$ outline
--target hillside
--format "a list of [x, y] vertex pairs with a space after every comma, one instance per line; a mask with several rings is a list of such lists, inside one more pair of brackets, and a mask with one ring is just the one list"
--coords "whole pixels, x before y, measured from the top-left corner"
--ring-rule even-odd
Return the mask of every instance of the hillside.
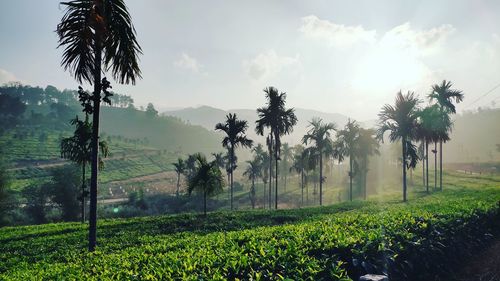
[[455, 174], [447, 178], [443, 191], [429, 195], [416, 191], [412, 192], [408, 203], [398, 203], [392, 196], [322, 207], [275, 211], [216, 212], [205, 216], [191, 214], [127, 219], [100, 220], [98, 227], [98, 250], [94, 253], [86, 253], [87, 226], [77, 223], [65, 223], [18, 227], [7, 227], [0, 229], [0, 273], [3, 280], [67, 279], [82, 278], [89, 280], [145, 280], [166, 279], [213, 280], [242, 279], [265, 280], [357, 280], [360, 275], [367, 273], [386, 273], [393, 280], [432, 280], [439, 276], [448, 280], [463, 280], [456, 274], [470, 252], [478, 252], [498, 239], [500, 214], [497, 203], [500, 198], [498, 177], [482, 177]]
[[[173, 117], [163, 117], [136, 109], [130, 96], [115, 94], [112, 98], [112, 106], [103, 106], [101, 113], [101, 124], [100, 128], [101, 138], [109, 142], [110, 156], [105, 159], [105, 172], [101, 173], [99, 179], [102, 185], [101, 192], [103, 197], [125, 197], [124, 190], [144, 187], [152, 192], [153, 190], [171, 192], [175, 184], [171, 164], [176, 158], [190, 153], [201, 152], [207, 154], [221, 150], [219, 135], [202, 127], [192, 125]], [[19, 110], [13, 112], [17, 114], [14, 120], [8, 112], [0, 115], [0, 147], [2, 151], [2, 160], [5, 161], [13, 179], [12, 188], [17, 191], [33, 183], [41, 183], [47, 180], [51, 170], [70, 163], [60, 158], [60, 140], [71, 135], [74, 129], [68, 122], [78, 114], [83, 119], [77, 92], [72, 90], [59, 90], [51, 85], [43, 88], [13, 83], [0, 86], [0, 96], [12, 98]]]

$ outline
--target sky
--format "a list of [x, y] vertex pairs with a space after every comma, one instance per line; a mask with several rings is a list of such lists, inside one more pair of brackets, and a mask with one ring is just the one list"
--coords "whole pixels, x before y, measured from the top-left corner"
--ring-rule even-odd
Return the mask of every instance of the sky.
[[[475, 0], [423, 1], [324, 1], [265, 0], [242, 1], [220, 0], [207, 1], [127, 0], [128, 5], [143, 52], [139, 59], [143, 77], [135, 86], [112, 83], [114, 91], [133, 96], [136, 105], [145, 105], [149, 102], [162, 109], [207, 105], [223, 109], [252, 109], [265, 105], [263, 88], [273, 86], [286, 93], [288, 106], [338, 113], [360, 120], [375, 119], [384, 103], [393, 103], [397, 91], [414, 91], [423, 98], [429, 93], [431, 85], [446, 79], [451, 80], [457, 89], [463, 90], [466, 98], [458, 107], [459, 111], [500, 102], [500, 87], [488, 92], [500, 83], [500, 1]], [[64, 7], [52, 0], [0, 1], [0, 84], [10, 81], [18, 81], [35, 86], [53, 85], [59, 88], [78, 88], [78, 83], [60, 65], [62, 50], [57, 48], [57, 36], [54, 31], [64, 12]]]

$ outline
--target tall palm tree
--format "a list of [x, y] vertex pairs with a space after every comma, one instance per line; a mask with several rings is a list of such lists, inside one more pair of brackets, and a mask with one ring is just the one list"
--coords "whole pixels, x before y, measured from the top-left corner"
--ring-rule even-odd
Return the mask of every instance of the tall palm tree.
[[[106, 78], [101, 79], [101, 72], [109, 70], [115, 80], [122, 84], [135, 84], [136, 79], [142, 77], [138, 62], [138, 55], [142, 52], [137, 40], [135, 30], [129, 12], [123, 0], [72, 0], [60, 3], [65, 7], [65, 13], [56, 29], [59, 39], [59, 46], [64, 48], [61, 65], [72, 74], [79, 83], [87, 82], [94, 85], [93, 95], [80, 95], [85, 112], [93, 114], [92, 128], [91, 155], [90, 213], [89, 224], [89, 251], [94, 251], [96, 246], [97, 204], [98, 154], [99, 149], [98, 144], [100, 108], [101, 100], [109, 102], [109, 91], [110, 85]], [[103, 90], [106, 97], [100, 97]]]
[[358, 123], [354, 120], [349, 119], [348, 122], [343, 129], [337, 132], [337, 147], [339, 147], [343, 157], [349, 157], [349, 198], [351, 202], [353, 199], [352, 183], [354, 175], [353, 166], [355, 161], [355, 157], [357, 152], [360, 129]]
[[249, 161], [247, 161], [248, 165], [246, 169], [243, 174], [243, 175], [248, 177], [248, 178], [252, 183], [250, 193], [250, 198], [253, 210], [255, 207], [255, 196], [256, 198], [255, 189], [255, 180], [261, 177], [262, 176], [261, 172], [262, 168], [261, 167], [261, 163], [259, 158], [254, 158], [253, 160]]
[[[438, 133], [438, 129], [437, 122], [441, 116], [439, 109], [436, 105], [432, 105], [425, 108], [419, 111], [418, 116], [419, 120], [417, 130], [417, 139], [424, 143], [423, 156], [424, 154], [423, 160], [425, 159], [425, 176], [425, 180], [426, 192], [429, 193], [429, 167], [428, 163], [429, 153], [429, 143], [435, 143], [439, 140]], [[435, 159], [436, 163], [436, 154], [434, 152]], [[435, 177], [437, 174], [435, 170]], [[437, 169], [436, 166], [435, 164], [435, 169]]]
[[363, 191], [363, 197], [366, 201], [367, 195], [367, 177], [369, 162], [369, 156], [379, 154], [379, 149], [380, 145], [378, 141], [375, 136], [376, 132], [374, 129], [369, 129], [359, 128], [359, 136], [357, 142], [357, 148], [355, 149], [356, 153], [355, 157], [359, 163], [359, 173], [361, 184]]
[[[432, 90], [428, 97], [431, 101], [436, 101], [439, 106], [441, 114], [444, 115], [455, 114], [456, 112], [456, 108], [452, 101], [459, 103], [463, 101], [464, 95], [461, 90], [452, 89], [453, 84], [449, 81], [443, 80], [441, 84], [436, 84], [432, 86]], [[442, 165], [443, 161], [442, 156], [442, 144], [448, 140], [449, 140], [449, 136], [443, 138], [439, 138], [439, 142], [440, 146], [439, 150], [440, 156], [440, 190], [442, 190]], [[447, 117], [443, 116], [440, 118], [444, 121]], [[451, 130], [451, 122], [450, 127], [446, 129]]]
[[283, 164], [282, 171], [284, 182], [284, 192], [286, 192], [287, 182], [287, 176], [289, 172], [289, 163], [293, 156], [293, 148], [288, 145], [290, 144], [286, 143], [283, 143], [283, 146], [281, 154], [282, 154]]
[[177, 185], [176, 194], [177, 198], [179, 196], [180, 186], [180, 175], [184, 173], [186, 168], [186, 164], [184, 160], [182, 158], [178, 158], [177, 161], [178, 162], [172, 163], [177, 174]]
[[229, 113], [226, 117], [225, 123], [219, 123], [215, 125], [215, 130], [220, 130], [226, 134], [222, 142], [223, 147], [227, 149], [230, 157], [229, 161], [230, 165], [230, 185], [231, 195], [230, 202], [231, 210], [233, 210], [233, 184], [234, 180], [233, 175], [233, 168], [234, 164], [235, 150], [238, 146], [250, 148], [254, 142], [246, 137], [245, 132], [248, 127], [247, 121], [243, 120], [239, 120], [236, 115]]
[[390, 131], [389, 138], [390, 142], [395, 142], [401, 140], [402, 146], [402, 163], [403, 185], [403, 201], [406, 202], [407, 198], [407, 193], [406, 170], [409, 168], [414, 168], [418, 161], [418, 157], [416, 148], [412, 141], [416, 139], [417, 131], [418, 107], [420, 101], [412, 91], [404, 95], [400, 92], [397, 93], [394, 106], [388, 104], [384, 105], [379, 115], [379, 120], [380, 124], [377, 133], [377, 138], [383, 142], [383, 136], [386, 131]]
[[269, 87], [263, 90], [266, 93], [267, 105], [266, 107], [258, 108], [257, 111], [259, 119], [256, 122], [256, 132], [260, 135], [264, 136], [264, 128], [270, 128], [270, 139], [269, 143], [274, 145], [275, 177], [275, 209], [278, 209], [278, 161], [280, 160], [281, 144], [281, 137], [290, 133], [293, 131], [293, 126], [295, 126], [298, 121], [293, 108], [286, 109], [285, 105], [286, 101], [286, 93], [280, 92], [275, 87]]
[[188, 193], [191, 195], [193, 191], [197, 191], [203, 194], [204, 206], [204, 214], [206, 217], [207, 211], [207, 197], [214, 195], [221, 191], [224, 184], [224, 179], [222, 173], [217, 165], [215, 161], [208, 162], [206, 158], [200, 154], [196, 154], [196, 164], [195, 171], [193, 175], [188, 181]]
[[[264, 151], [262, 144], [257, 144], [259, 145], [255, 146], [252, 150], [255, 156], [254, 157], [259, 159], [261, 163], [261, 177], [263, 184], [263, 208], [265, 208], [266, 196], [266, 187], [268, 182], [268, 178], [271, 173], [271, 170], [266, 168], [267, 167], [271, 167], [270, 162], [271, 164], [270, 157], [271, 152], [269, 154]], [[271, 208], [271, 203], [269, 198], [269, 208]], [[271, 190], [270, 187], [269, 190]]]
[[[81, 219], [83, 224], [85, 221], [85, 212], [86, 198], [88, 195], [86, 184], [86, 166], [91, 160], [91, 149], [92, 127], [92, 123], [89, 122], [87, 114], [85, 120], [80, 120], [77, 116], [69, 122], [76, 127], [73, 136], [61, 139], [60, 146], [61, 157], [67, 159], [81, 166], [82, 170], [82, 177], [81, 194], [79, 198], [81, 202]], [[107, 157], [109, 151], [107, 141], [99, 141], [99, 149], [100, 147], [102, 157]], [[99, 157], [99, 169], [104, 169], [104, 163], [101, 157]]]
[[314, 152], [317, 156], [319, 160], [319, 185], [320, 189], [319, 200], [320, 205], [322, 205], [323, 184], [324, 180], [323, 173], [323, 157], [332, 153], [333, 143], [331, 137], [331, 132], [336, 130], [336, 127], [334, 123], [323, 123], [322, 119], [318, 118], [313, 118], [309, 123], [308, 127], [309, 127], [307, 134], [303, 136], [302, 140], [303, 144], [307, 145], [310, 143], [314, 143], [314, 150], [309, 150]]
[[301, 206], [305, 205], [304, 204], [304, 190], [305, 172], [307, 164], [307, 153], [304, 152], [305, 148], [301, 145], [296, 145], [293, 150], [294, 152], [292, 166], [290, 167], [290, 171], [295, 171], [300, 177], [301, 199]]

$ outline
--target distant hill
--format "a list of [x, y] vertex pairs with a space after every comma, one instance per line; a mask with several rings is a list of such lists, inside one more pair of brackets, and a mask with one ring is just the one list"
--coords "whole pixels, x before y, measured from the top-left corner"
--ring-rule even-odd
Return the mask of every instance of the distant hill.
[[[246, 109], [232, 109], [227, 111], [207, 106], [202, 106], [194, 108], [192, 107], [179, 110], [167, 111], [162, 114], [165, 116], [173, 116], [181, 119], [193, 125], [199, 125], [209, 130], [214, 130], [215, 124], [224, 121], [227, 113], [236, 113], [239, 118], [249, 122], [249, 127], [248, 134], [250, 137], [258, 142], [263, 142], [264, 138], [256, 135], [254, 131], [257, 115], [256, 110]], [[348, 117], [344, 115], [336, 113], [327, 113], [308, 109], [296, 108], [295, 111], [298, 119], [298, 123], [294, 128], [293, 133], [289, 136], [284, 137], [284, 141], [293, 144], [298, 144], [305, 133], [310, 120], [314, 117], [322, 118], [326, 122], [334, 122], [339, 127], [344, 126], [348, 119]]]

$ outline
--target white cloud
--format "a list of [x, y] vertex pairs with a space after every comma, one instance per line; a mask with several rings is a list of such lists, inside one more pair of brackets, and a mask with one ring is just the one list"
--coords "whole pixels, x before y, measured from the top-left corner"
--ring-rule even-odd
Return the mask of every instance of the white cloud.
[[258, 55], [250, 60], [243, 61], [243, 66], [245, 70], [253, 79], [258, 80], [265, 78], [271, 77], [287, 69], [295, 68], [300, 64], [298, 55], [294, 57], [280, 56], [275, 52], [277, 51], [271, 49], [263, 53], [258, 54]]
[[412, 28], [410, 22], [405, 23], [395, 27], [384, 34], [378, 43], [381, 47], [410, 49], [419, 53], [424, 54], [440, 46], [448, 36], [455, 32], [455, 28], [448, 24], [446, 24], [426, 30], [416, 30]]
[[0, 69], [0, 85], [4, 84], [5, 83], [15, 81], [19, 81], [19, 79], [17, 78], [11, 73], [3, 69]]
[[376, 34], [376, 30], [366, 30], [361, 25], [355, 26], [348, 26], [331, 22], [327, 20], [323, 20], [314, 15], [310, 15], [302, 18], [302, 24], [299, 31], [309, 38], [324, 40], [333, 46], [343, 48], [362, 42], [366, 42], [370, 43], [375, 41]]
[[191, 71], [195, 73], [199, 73], [203, 67], [203, 65], [198, 62], [195, 58], [190, 56], [186, 53], [182, 53], [179, 59], [178, 59], [174, 62], [174, 66], [178, 67], [180, 69]]

